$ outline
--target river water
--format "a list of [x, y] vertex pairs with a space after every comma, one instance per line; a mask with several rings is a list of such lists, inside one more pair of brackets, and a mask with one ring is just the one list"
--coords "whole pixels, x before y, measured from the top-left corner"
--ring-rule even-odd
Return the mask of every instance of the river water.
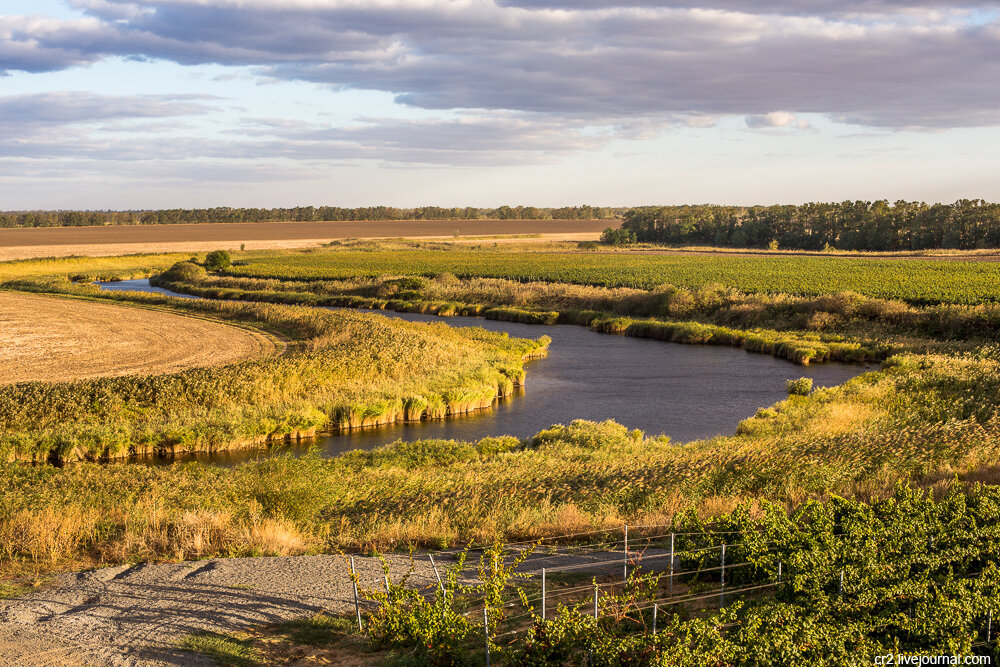
[[[467, 440], [502, 434], [526, 437], [554, 424], [567, 424], [574, 419], [601, 420], [612, 419], [628, 427], [640, 429], [651, 435], [663, 433], [680, 442], [733, 433], [739, 421], [786, 397], [785, 381], [801, 377], [813, 378], [814, 387], [835, 386], [863, 372], [878, 369], [876, 364], [825, 364], [803, 367], [765, 355], [747, 353], [737, 348], [674, 344], [655, 340], [601, 334], [576, 325], [533, 325], [464, 317], [441, 318], [431, 315], [374, 311], [383, 316], [421, 322], [444, 322], [451, 326], [476, 326], [528, 339], [547, 335], [553, 338], [548, 357], [527, 363], [526, 387], [512, 398], [498, 403], [493, 410], [459, 418], [397, 425], [320, 437], [310, 445], [329, 457], [353, 449], [368, 449], [395, 441], [437, 438]], [[225, 465], [260, 457], [268, 450], [196, 454], [186, 457]], [[172, 293], [149, 285], [147, 279], [101, 284], [102, 289]]]

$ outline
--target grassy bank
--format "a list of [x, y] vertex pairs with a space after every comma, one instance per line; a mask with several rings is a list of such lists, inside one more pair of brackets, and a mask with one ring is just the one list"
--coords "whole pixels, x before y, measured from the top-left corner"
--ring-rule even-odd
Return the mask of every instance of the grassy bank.
[[334, 247], [326, 250], [262, 255], [228, 270], [229, 275], [290, 280], [338, 280], [385, 275], [414, 275], [431, 276], [449, 272], [460, 277], [504, 278], [521, 282], [539, 281], [651, 290], [665, 284], [693, 290], [716, 284], [746, 293], [815, 296], [833, 292], [852, 291], [872, 298], [901, 300], [914, 304], [973, 304], [1000, 300], [1000, 264], [991, 262], [941, 262], [838, 257], [700, 256], [588, 251], [510, 252], [508, 247], [471, 250], [458, 245], [437, 244], [443, 249], [427, 247], [384, 250], [384, 246], [372, 243], [357, 247]]
[[[0, 454], [4, 459], [65, 460], [94, 459], [164, 451], [191, 451], [240, 447], [309, 436], [321, 431], [372, 426], [405, 419], [441, 418], [491, 406], [495, 399], [508, 395], [523, 378], [523, 359], [543, 353], [548, 340], [524, 341], [492, 333], [413, 324], [361, 314], [258, 304], [237, 304], [187, 300], [151, 295], [118, 294], [108, 297], [120, 303], [159, 307], [275, 332], [292, 340], [289, 351], [282, 357], [248, 361], [223, 367], [195, 369], [172, 375], [114, 377], [58, 383], [28, 382], [0, 387]], [[20, 286], [49, 291], [56, 288], [37, 282]], [[59, 290], [71, 293], [88, 291], [60, 283]]]
[[997, 415], [1000, 365], [995, 352], [966, 357], [905, 356], [894, 359], [885, 372], [865, 374], [839, 387], [793, 397], [744, 421], [736, 435], [685, 444], [647, 437], [618, 425], [580, 422], [543, 431], [527, 441], [497, 437], [474, 443], [446, 441], [403, 442], [370, 452], [355, 452], [334, 460], [281, 458], [224, 469], [196, 463], [160, 468], [79, 464], [60, 469], [9, 464], [0, 469], [0, 560], [6, 568], [56, 568], [83, 562], [110, 562], [231, 555], [300, 553], [344, 549], [367, 551], [533, 537], [632, 524], [669, 524], [693, 510], [703, 519], [721, 516], [746, 501], [752, 513], [760, 500], [771, 500], [791, 508], [810, 498], [842, 494], [864, 499], [888, 496], [901, 481], [945, 490], [959, 479], [990, 482], [1000, 459], [1000, 419]]

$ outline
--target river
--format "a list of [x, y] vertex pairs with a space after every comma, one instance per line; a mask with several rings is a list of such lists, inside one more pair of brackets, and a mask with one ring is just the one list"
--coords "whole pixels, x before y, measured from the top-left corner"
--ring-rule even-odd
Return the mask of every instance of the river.
[[[770, 356], [748, 353], [738, 348], [674, 344], [654, 340], [603, 334], [575, 325], [533, 325], [464, 317], [439, 318], [433, 315], [372, 311], [384, 316], [420, 322], [444, 322], [451, 326], [476, 326], [522, 338], [552, 337], [549, 356], [526, 364], [526, 386], [513, 397], [495, 405], [495, 409], [460, 418], [404, 424], [319, 437], [310, 445], [328, 457], [354, 449], [368, 449], [395, 441], [435, 438], [469, 440], [504, 434], [527, 437], [553, 424], [567, 424], [576, 418], [598, 421], [610, 419], [653, 435], [663, 433], [680, 442], [733, 433], [739, 421], [786, 397], [785, 380], [803, 377], [813, 378], [815, 387], [838, 385], [861, 373], [879, 368], [877, 364], [848, 364], [832, 363], [803, 367]], [[268, 449], [191, 454], [184, 458], [229, 465], [268, 454]], [[174, 293], [150, 286], [147, 279], [100, 284], [103, 289]]]

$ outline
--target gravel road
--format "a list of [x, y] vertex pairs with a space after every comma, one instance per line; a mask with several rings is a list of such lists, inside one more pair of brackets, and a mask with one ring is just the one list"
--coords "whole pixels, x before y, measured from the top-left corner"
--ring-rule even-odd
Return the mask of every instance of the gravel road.
[[[321, 610], [343, 612], [353, 608], [353, 589], [343, 556], [216, 559], [175, 564], [122, 566], [58, 576], [50, 588], [22, 598], [0, 601], [0, 665], [106, 665], [113, 666], [212, 665], [210, 661], [175, 648], [181, 636], [199, 631], [229, 632], [305, 616]], [[356, 567], [364, 585], [376, 585], [383, 575], [378, 559], [359, 558]], [[412, 581], [420, 587], [435, 581], [429, 562], [418, 560]], [[407, 557], [389, 557], [393, 576], [399, 576], [410, 568]]]
[[[36, 666], [77, 665], [114, 666], [211, 666], [212, 661], [176, 648], [183, 636], [200, 631], [232, 632], [311, 615], [321, 610], [337, 613], [353, 611], [353, 589], [345, 556], [334, 555], [216, 559], [171, 564], [120, 566], [57, 576], [49, 588], [21, 598], [0, 601], [0, 665]], [[619, 573], [624, 555], [620, 552], [534, 554], [520, 570], [537, 574], [541, 568], [577, 568], [577, 573]], [[384, 579], [379, 559], [356, 556], [356, 568], [363, 587], [381, 586]], [[433, 586], [437, 581], [427, 556], [415, 556], [411, 585], [418, 587]], [[394, 581], [407, 572], [412, 564], [408, 556], [387, 556]], [[478, 555], [470, 555], [467, 565], [469, 576], [474, 576]], [[450, 559], [438, 555], [439, 567], [445, 567]], [[662, 552], [646, 551], [645, 556], [662, 558]]]

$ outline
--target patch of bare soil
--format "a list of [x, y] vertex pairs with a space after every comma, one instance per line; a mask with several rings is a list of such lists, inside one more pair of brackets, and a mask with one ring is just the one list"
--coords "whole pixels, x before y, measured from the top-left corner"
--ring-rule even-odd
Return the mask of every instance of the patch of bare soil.
[[107, 376], [170, 373], [196, 367], [224, 365], [251, 358], [275, 354], [277, 344], [264, 333], [239, 328], [218, 322], [161, 311], [80, 300], [0, 291], [0, 384], [27, 381], [62, 381]]

